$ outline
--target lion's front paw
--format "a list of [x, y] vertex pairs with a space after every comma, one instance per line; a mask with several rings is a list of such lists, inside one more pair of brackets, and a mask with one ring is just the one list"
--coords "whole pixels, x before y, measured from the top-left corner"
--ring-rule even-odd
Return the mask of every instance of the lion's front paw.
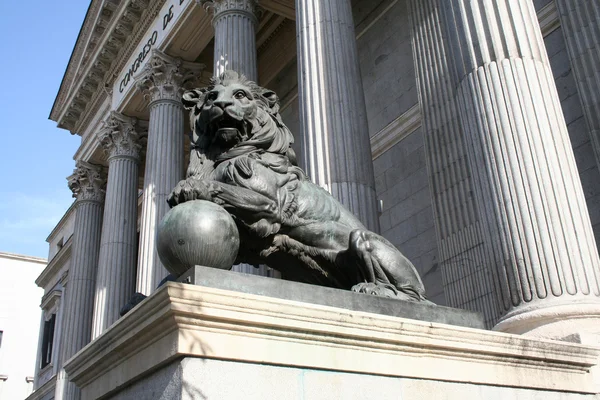
[[179, 182], [166, 200], [171, 208], [186, 201], [197, 200], [210, 200], [211, 198], [208, 184], [204, 181], [193, 179], [187, 179]]

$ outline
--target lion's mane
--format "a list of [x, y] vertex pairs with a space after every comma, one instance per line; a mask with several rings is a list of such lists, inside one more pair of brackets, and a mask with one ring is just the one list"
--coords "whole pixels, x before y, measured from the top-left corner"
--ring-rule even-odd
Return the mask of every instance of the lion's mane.
[[[245, 154], [266, 152], [283, 156], [293, 165], [297, 165], [296, 155], [292, 147], [294, 140], [293, 136], [279, 115], [279, 100], [276, 94], [272, 91], [259, 86], [254, 82], [234, 71], [226, 71], [217, 77], [213, 77], [207, 87], [186, 91], [183, 95], [183, 103], [185, 108], [190, 111], [190, 125], [193, 129], [190, 168], [187, 175], [203, 175], [202, 170], [214, 168], [216, 164]], [[251, 132], [242, 141], [227, 149], [217, 148], [213, 143], [213, 138], [207, 134], [206, 122], [201, 118], [206, 95], [218, 85], [226, 86], [233, 83], [244, 85], [252, 95], [251, 99], [256, 105], [256, 112], [251, 116], [246, 116], [245, 120], [252, 128]]]

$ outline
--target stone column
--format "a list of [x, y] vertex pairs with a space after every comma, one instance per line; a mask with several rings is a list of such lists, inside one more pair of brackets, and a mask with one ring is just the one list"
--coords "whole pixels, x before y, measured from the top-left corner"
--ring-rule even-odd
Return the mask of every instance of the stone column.
[[585, 118], [588, 125], [597, 163], [600, 169], [600, 70], [598, 66], [600, 59], [600, 6], [597, 2], [588, 0], [556, 0], [556, 4], [559, 14], [561, 25], [578, 90], [582, 103]]
[[[105, 172], [102, 167], [90, 164], [82, 161], [78, 161], [76, 170], [68, 179], [70, 187], [76, 198], [76, 206], [72, 250], [68, 280], [65, 296], [65, 310], [62, 328], [60, 349], [61, 353], [60, 359], [63, 364], [83, 347], [90, 342], [93, 310], [103, 213], [103, 207], [106, 181]], [[65, 371], [62, 367], [57, 376], [55, 398], [72, 400], [80, 398], [80, 390], [74, 384], [69, 382], [66, 376]]]
[[533, 4], [530, 0], [496, 0], [488, 2], [475, 2], [467, 0], [444, 1], [444, 22], [448, 35], [456, 93], [476, 191], [482, 206], [479, 210], [489, 255], [499, 288], [498, 299], [501, 310], [505, 313], [495, 330], [558, 338], [589, 329], [600, 324], [600, 262], [584, 197], [557, 92]]
[[136, 130], [136, 120], [111, 111], [100, 134], [100, 140], [108, 156], [109, 165], [107, 185], [96, 286], [92, 338], [96, 338], [118, 319], [120, 308], [134, 295], [137, 254], [138, 165], [140, 160], [139, 134]]
[[379, 226], [372, 160], [365, 103], [358, 58], [353, 19], [349, 0], [296, 0], [296, 19], [298, 52], [298, 84], [300, 116], [300, 130], [303, 134], [301, 163], [313, 181], [326, 189], [356, 215], [370, 230], [379, 231]]
[[454, 83], [447, 78], [451, 70], [447, 54], [448, 50], [440, 20], [440, 0], [409, 0], [412, 21], [414, 54], [427, 164], [434, 212], [445, 296], [450, 306], [481, 312], [489, 329], [498, 321], [499, 315], [492, 272], [485, 248], [479, 209], [474, 193], [474, 184], [469, 161], [465, 136], [458, 112], [458, 107], [454, 94]]
[[154, 49], [151, 58], [136, 79], [138, 88], [150, 99], [149, 107], [150, 111], [144, 181], [144, 195], [141, 220], [138, 270], [136, 290], [146, 295], [151, 294], [160, 282], [168, 273], [159, 260], [155, 244], [157, 226], [169, 208], [166, 199], [175, 186], [184, 176], [183, 149], [186, 136], [184, 129], [184, 118], [186, 118], [181, 100], [182, 94], [187, 85], [199, 77], [202, 65], [185, 62], [171, 57]]
[[212, 9], [214, 13], [213, 24], [215, 31], [214, 58], [214, 75], [218, 76], [227, 69], [235, 71], [244, 75], [251, 80], [256, 81], [258, 76], [257, 71], [256, 31], [259, 9], [257, 0], [196, 0], [207, 9]]
[[[256, 32], [260, 10], [257, 0], [197, 0], [198, 3], [214, 13], [213, 24], [215, 31], [214, 64], [214, 70], [213, 75], [218, 76], [227, 69], [233, 70], [244, 75], [249, 79], [256, 81], [258, 76], [257, 71]], [[234, 265], [233, 270], [239, 272], [264, 276], [280, 277], [279, 271], [270, 270], [265, 266], [261, 265], [258, 269], [251, 265], [245, 264]]]

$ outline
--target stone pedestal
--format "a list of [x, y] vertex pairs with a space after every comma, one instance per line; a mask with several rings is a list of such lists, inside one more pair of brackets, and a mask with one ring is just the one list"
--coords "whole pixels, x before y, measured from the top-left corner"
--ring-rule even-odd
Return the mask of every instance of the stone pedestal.
[[138, 87], [150, 100], [149, 107], [150, 111], [144, 181], [144, 195], [141, 220], [138, 271], [136, 290], [148, 296], [168, 273], [160, 261], [156, 249], [156, 229], [169, 208], [166, 201], [169, 194], [184, 175], [183, 154], [184, 142], [186, 135], [184, 131], [184, 121], [186, 117], [181, 100], [182, 92], [198, 78], [203, 67], [202, 65], [190, 63], [170, 57], [154, 49], [152, 56], [136, 80]]
[[479, 398], [576, 400], [593, 399], [598, 391], [588, 370], [599, 361], [600, 352], [598, 348], [415, 320], [220, 289], [169, 282], [115, 324], [68, 362], [66, 368], [70, 376], [82, 389], [83, 399], [174, 399], [328, 399], [452, 399]]
[[[495, 329], [508, 332], [529, 333], [545, 337], [560, 338], [587, 329], [588, 324], [600, 325], [600, 263], [585, 200], [560, 104], [533, 4], [526, 0], [500, 0], [484, 3], [461, 0], [442, 2], [444, 21], [450, 46], [449, 56], [454, 68], [450, 77], [456, 85], [456, 94], [476, 191], [481, 207], [479, 211], [491, 265], [497, 282], [499, 306], [505, 315]], [[561, 320], [565, 330], [547, 322]]]
[[229, 69], [244, 75], [252, 81], [256, 81], [258, 76], [257, 71], [256, 31], [259, 9], [257, 0], [197, 0], [200, 4], [214, 12], [213, 24], [215, 31], [214, 56], [214, 75], [217, 76]]
[[[76, 198], [76, 206], [71, 260], [65, 296], [65, 306], [60, 345], [61, 353], [60, 360], [66, 361], [90, 342], [92, 327], [92, 315], [93, 311], [101, 233], [106, 179], [105, 172], [102, 167], [79, 161], [75, 173], [68, 178], [70, 188]], [[76, 400], [80, 398], [80, 390], [67, 378], [64, 368], [57, 373], [55, 400]]]
[[108, 178], [96, 286], [92, 338], [96, 337], [119, 318], [120, 308], [134, 295], [137, 253], [138, 168], [141, 146], [135, 120], [113, 112], [105, 122], [105, 128], [100, 135], [100, 140], [108, 156], [109, 163]]
[[359, 66], [353, 19], [349, 0], [296, 0], [296, 18], [298, 53], [298, 83], [300, 122], [300, 130], [304, 136], [302, 142], [301, 164], [313, 181], [327, 190], [358, 217], [372, 231], [379, 232], [379, 223], [365, 102]]

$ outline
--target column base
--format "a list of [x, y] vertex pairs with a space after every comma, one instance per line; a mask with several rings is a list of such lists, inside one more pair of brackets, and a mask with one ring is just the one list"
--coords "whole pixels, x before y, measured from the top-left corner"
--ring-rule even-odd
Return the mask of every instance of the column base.
[[600, 336], [600, 300], [582, 298], [577, 300], [551, 302], [547, 305], [535, 304], [524, 307], [520, 307], [508, 313], [494, 326], [493, 330], [506, 333], [521, 334], [534, 337], [577, 342], [576, 338], [583, 336]]

